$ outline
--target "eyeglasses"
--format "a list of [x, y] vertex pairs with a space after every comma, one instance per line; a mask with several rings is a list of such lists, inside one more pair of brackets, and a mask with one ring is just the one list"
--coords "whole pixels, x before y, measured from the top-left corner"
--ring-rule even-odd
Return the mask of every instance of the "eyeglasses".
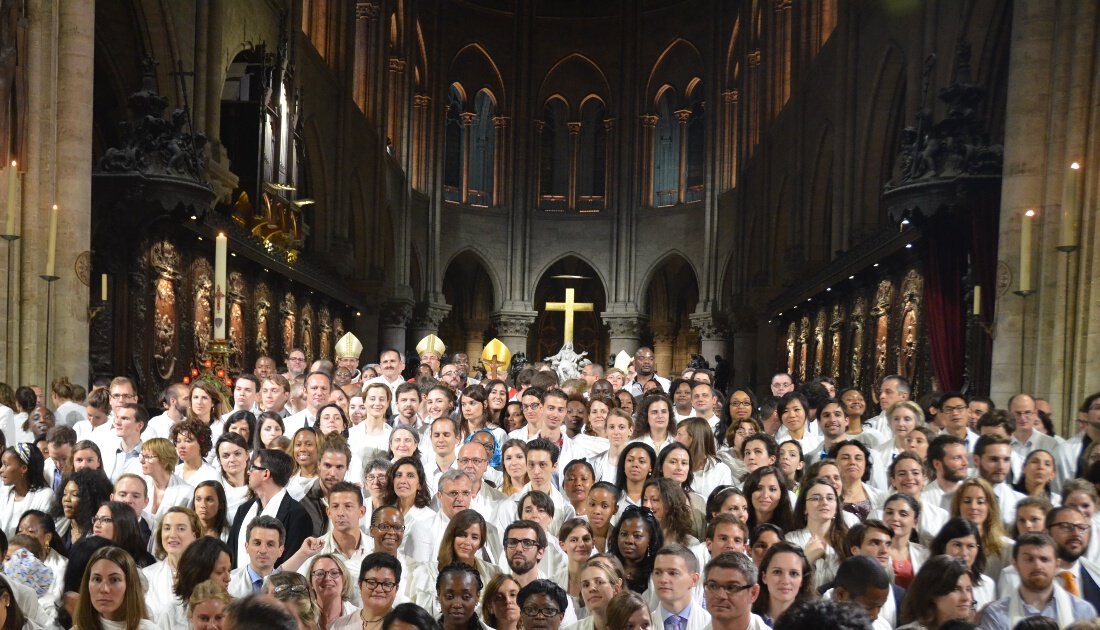
[[392, 592], [396, 587], [398, 583], [391, 581], [381, 581], [371, 578], [360, 581], [362, 585], [366, 586], [368, 590], [373, 591], [380, 587], [384, 593]]
[[837, 499], [832, 495], [814, 495], [806, 498], [807, 502], [814, 502], [835, 503]]
[[273, 592], [274, 596], [278, 598], [288, 593], [299, 595], [310, 595], [309, 587], [298, 584], [287, 584], [285, 585], [281, 585], [274, 587]]
[[1090, 524], [1078, 524], [1066, 522], [1062, 522], [1060, 523], [1055, 523], [1050, 526], [1053, 528], [1059, 528], [1064, 533], [1068, 534], [1076, 532], [1076, 533], [1083, 534], [1089, 531], [1091, 527]]
[[146, 462], [157, 461], [160, 459], [154, 454], [150, 454], [142, 453], [139, 457], [140, 461]]
[[523, 411], [530, 410], [537, 410], [541, 407], [541, 403], [537, 403], [523, 404], [521, 402], [521, 407]]
[[110, 399], [115, 401], [126, 400], [134, 400], [137, 398], [135, 394], [112, 393], [110, 395]]
[[376, 529], [382, 532], [391, 532], [396, 533], [403, 532], [406, 528], [402, 525], [397, 525], [385, 523], [377, 524], [371, 526]]
[[312, 578], [316, 580], [323, 580], [327, 578], [334, 580], [341, 578], [343, 574], [338, 569], [326, 570], [316, 570], [311, 573]]
[[732, 400], [728, 403], [730, 407], [739, 407], [752, 408], [752, 401], [744, 401]]
[[365, 477], [366, 483], [385, 483], [387, 477], [385, 473], [379, 474], [369, 474]]
[[537, 540], [528, 539], [506, 538], [504, 542], [505, 547], [512, 548], [521, 547], [526, 550], [538, 547], [539, 545]]
[[471, 465], [480, 465], [484, 464], [489, 460], [482, 458], [472, 458], [469, 457], [465, 458], [459, 458], [457, 461], [460, 466]]
[[473, 495], [470, 491], [452, 491], [448, 492], [439, 493], [453, 500], [457, 499], [460, 497], [465, 498], [469, 498]]
[[712, 580], [711, 580], [704, 583], [704, 589], [712, 593], [716, 593], [720, 591], [729, 597], [746, 590], [751, 589], [753, 585], [749, 584], [744, 585], [734, 584], [720, 584]]
[[963, 411], [968, 409], [967, 405], [956, 405], [952, 406], [945, 406], [941, 409], [944, 411], [950, 413]]
[[252, 462], [250, 462], [248, 466], [249, 471], [257, 470], [264, 471], [268, 470], [268, 468]]
[[528, 617], [538, 617], [540, 616], [549, 618], [561, 614], [561, 611], [554, 607], [546, 607], [542, 608], [530, 606], [526, 606], [521, 609], [523, 614]]
[[92, 520], [92, 524], [113, 524], [113, 518], [110, 516], [95, 516]]

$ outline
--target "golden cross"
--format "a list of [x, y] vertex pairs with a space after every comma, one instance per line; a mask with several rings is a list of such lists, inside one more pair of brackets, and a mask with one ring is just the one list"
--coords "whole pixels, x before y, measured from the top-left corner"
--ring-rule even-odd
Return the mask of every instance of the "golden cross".
[[574, 323], [574, 312], [589, 312], [594, 310], [594, 303], [578, 303], [574, 301], [575, 297], [575, 292], [573, 288], [566, 288], [565, 302], [548, 302], [545, 306], [547, 312], [564, 312], [565, 316], [564, 335], [564, 342], [571, 344], [573, 341]]

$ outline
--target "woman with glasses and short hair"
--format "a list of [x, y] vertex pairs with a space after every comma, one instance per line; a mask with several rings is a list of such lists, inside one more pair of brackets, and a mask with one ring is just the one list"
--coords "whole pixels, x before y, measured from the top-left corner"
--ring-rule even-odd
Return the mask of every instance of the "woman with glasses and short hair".
[[360, 565], [359, 590], [364, 605], [362, 609], [347, 614], [331, 623], [328, 630], [381, 630], [386, 615], [392, 611], [401, 582], [403, 570], [400, 562], [394, 556], [380, 552], [374, 552], [365, 557]]

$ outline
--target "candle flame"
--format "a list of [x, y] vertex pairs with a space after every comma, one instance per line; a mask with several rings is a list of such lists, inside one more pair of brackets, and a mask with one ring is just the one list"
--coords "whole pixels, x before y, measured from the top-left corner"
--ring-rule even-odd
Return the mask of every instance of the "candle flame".
[[219, 232], [218, 234], [218, 238], [225, 238], [225, 234], [223, 232]]
[[[1079, 163], [1077, 162], [1073, 162], [1070, 168], [1075, 170], [1079, 170], [1081, 168]], [[13, 164], [14, 166], [14, 161]]]
[[1025, 216], [1029, 217], [1034, 217], [1036, 214], [1034, 210], [1030, 209], [1025, 212]]
[[17, 166], [17, 162], [14, 160], [12, 160], [11, 165], [13, 168]]
[[58, 210], [58, 206], [57, 204], [53, 204], [52, 209], [54, 210]]

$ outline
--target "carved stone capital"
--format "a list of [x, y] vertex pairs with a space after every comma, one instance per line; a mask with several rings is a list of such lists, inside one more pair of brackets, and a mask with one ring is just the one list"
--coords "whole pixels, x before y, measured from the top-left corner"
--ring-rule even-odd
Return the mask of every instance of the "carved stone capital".
[[605, 313], [600, 316], [606, 326], [607, 324], [611, 338], [636, 338], [640, 337], [649, 319], [639, 314], [632, 314], [628, 313], [620, 314], [609, 314]]
[[510, 312], [500, 311], [492, 315], [492, 320], [493, 324], [497, 330], [499, 336], [522, 337], [526, 337], [537, 316], [536, 312]]
[[380, 4], [376, 1], [356, 1], [355, 14], [357, 20], [376, 20], [380, 13]]
[[413, 98], [414, 107], [426, 108], [430, 106], [431, 98], [430, 96], [422, 94], [416, 94]]
[[477, 114], [472, 112], [463, 112], [459, 114], [460, 121], [462, 121], [463, 125], [468, 127], [472, 125], [475, 121], [477, 117]]
[[748, 64], [750, 68], [755, 68], [761, 65], [762, 59], [762, 54], [760, 50], [756, 49], [757, 50], [750, 51], [747, 56]]
[[692, 111], [689, 109], [681, 109], [673, 112], [679, 122], [683, 123], [687, 123], [690, 119], [692, 115]]
[[509, 117], [505, 116], [494, 116], [492, 120], [494, 127], [498, 129], [502, 129], [507, 127], [509, 123]]
[[399, 73], [404, 71], [406, 66], [406, 61], [398, 57], [390, 57], [388, 61], [389, 71]]
[[385, 303], [381, 306], [379, 317], [380, 325], [384, 327], [399, 328], [406, 328], [412, 317], [413, 303], [411, 300], [394, 300]]
[[439, 303], [425, 302], [417, 305], [412, 320], [412, 328], [417, 329], [424, 329], [437, 331], [441, 323], [451, 311], [452, 307], [447, 304]]
[[780, 13], [791, 9], [792, 5], [792, 0], [775, 0], [775, 12]]
[[579, 135], [582, 129], [582, 122], [568, 122], [567, 125], [569, 131], [571, 135]]
[[650, 128], [655, 127], [658, 122], [659, 117], [655, 115], [642, 115], [640, 118], [643, 127]]
[[733, 90], [727, 90], [722, 93], [723, 101], [731, 104], [739, 102], [739, 91], [735, 89]]
[[696, 313], [689, 316], [691, 321], [692, 326], [699, 334], [701, 339], [706, 340], [726, 339], [728, 335], [728, 327], [725, 317], [711, 313]]

